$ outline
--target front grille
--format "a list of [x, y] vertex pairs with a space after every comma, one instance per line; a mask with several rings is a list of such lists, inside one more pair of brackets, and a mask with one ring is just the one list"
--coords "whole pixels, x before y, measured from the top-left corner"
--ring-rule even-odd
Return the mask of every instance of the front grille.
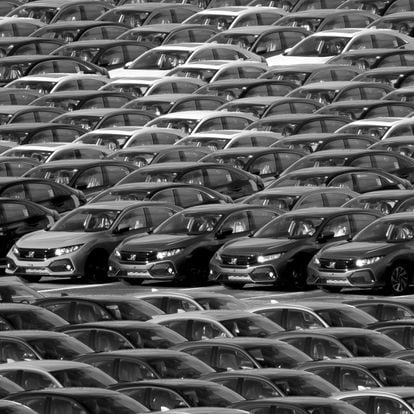
[[354, 267], [354, 261], [351, 259], [324, 259], [320, 258], [320, 268], [332, 271], [342, 271], [350, 269]]
[[244, 267], [258, 263], [256, 261], [256, 260], [255, 256], [251, 256], [229, 255], [223, 255], [222, 253], [221, 257], [223, 265], [228, 266], [237, 266]]
[[136, 263], [145, 264], [149, 262], [152, 262], [157, 260], [157, 252], [151, 252], [153, 251], [145, 252], [129, 252], [121, 251], [121, 260], [122, 262], [131, 263]]
[[21, 260], [26, 261], [43, 261], [47, 259], [55, 256], [54, 251], [54, 249], [32, 249], [18, 248], [18, 255], [17, 255]]

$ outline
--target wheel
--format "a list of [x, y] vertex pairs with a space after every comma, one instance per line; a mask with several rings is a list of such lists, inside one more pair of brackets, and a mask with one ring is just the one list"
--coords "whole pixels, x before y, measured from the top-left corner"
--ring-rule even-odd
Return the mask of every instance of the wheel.
[[108, 268], [108, 255], [104, 252], [93, 252], [88, 258], [85, 265], [84, 275], [83, 276], [87, 281], [95, 283], [100, 283], [104, 282], [108, 280], [107, 276]]
[[204, 286], [208, 285], [208, 276], [209, 272], [208, 261], [206, 264], [204, 260], [197, 256], [192, 258], [190, 262], [185, 264], [181, 271], [179, 272], [179, 276], [176, 281], [180, 284], [187, 284], [193, 286]]
[[306, 281], [307, 277], [307, 273], [306, 268], [303, 268], [303, 266], [296, 265], [291, 268], [290, 275], [288, 275], [288, 286], [294, 290], [296, 291], [300, 291], [307, 290], [310, 288], [307, 284]]
[[342, 289], [342, 287], [332, 286], [320, 286], [320, 289], [327, 292], [332, 293], [339, 293]]
[[123, 279], [122, 278], [120, 279], [124, 284], [129, 285], [137, 286], [142, 284], [144, 280], [142, 279], [135, 279], [131, 278]]
[[222, 282], [224, 283], [220, 283], [225, 287], [231, 289], [240, 289], [244, 287], [245, 283], [229, 282]]
[[41, 280], [42, 276], [36, 276], [29, 275], [27, 276], [20, 276], [20, 278], [27, 282], [32, 283], [39, 282]]
[[411, 280], [407, 265], [403, 263], [397, 263], [392, 266], [387, 274], [386, 279], [387, 284], [386, 289], [390, 293], [397, 295], [405, 294], [408, 292]]

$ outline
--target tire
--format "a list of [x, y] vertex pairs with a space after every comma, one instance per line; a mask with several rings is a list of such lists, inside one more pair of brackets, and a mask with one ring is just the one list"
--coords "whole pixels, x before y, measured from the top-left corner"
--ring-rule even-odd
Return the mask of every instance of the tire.
[[332, 286], [320, 286], [319, 288], [324, 291], [328, 292], [329, 293], [339, 293], [342, 289], [342, 287]]
[[396, 295], [401, 295], [406, 294], [409, 290], [411, 281], [411, 277], [409, 271], [409, 266], [404, 263], [396, 263], [391, 267], [387, 273], [386, 278], [386, 288], [387, 292]]
[[199, 257], [193, 257], [189, 263], [185, 264], [180, 272], [177, 282], [181, 285], [182, 284], [193, 286], [208, 286], [208, 276], [209, 272], [208, 261], [207, 263]]
[[137, 286], [141, 285], [144, 281], [143, 279], [133, 279], [128, 278], [126, 279], [120, 278], [119, 280], [123, 282], [124, 284], [128, 285]]
[[224, 285], [223, 286], [229, 289], [240, 289], [244, 287], [245, 283], [241, 283], [233, 282], [235, 283], [229, 282], [224, 282], [220, 284]]
[[95, 252], [91, 253], [87, 260], [86, 260], [83, 277], [86, 281], [94, 283], [102, 283], [108, 280], [107, 272], [108, 274], [108, 256], [106, 252], [98, 251]]
[[289, 288], [295, 291], [302, 291], [310, 289], [306, 282], [307, 277], [307, 273], [306, 268], [303, 268], [303, 266], [296, 265], [291, 267], [288, 277], [288, 281], [287, 283]]
[[26, 282], [33, 283], [39, 282], [41, 280], [42, 276], [36, 276], [32, 275], [34, 276], [20, 276], [20, 278]]

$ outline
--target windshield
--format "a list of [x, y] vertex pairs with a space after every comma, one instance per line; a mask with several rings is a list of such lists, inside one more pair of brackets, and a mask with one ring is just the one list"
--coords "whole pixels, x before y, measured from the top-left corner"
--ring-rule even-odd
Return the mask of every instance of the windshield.
[[200, 79], [206, 82], [210, 82], [213, 77], [218, 71], [218, 69], [202, 68], [187, 68], [183, 67], [181, 68], [177, 68], [177, 70], [172, 73], [169, 74], [169, 76], [181, 77], [192, 78]]
[[120, 210], [100, 209], [89, 209], [85, 208], [83, 209], [75, 210], [61, 219], [52, 227], [50, 231], [79, 232], [96, 232], [108, 230], [113, 224], [116, 219], [120, 214]]
[[275, 345], [268, 345], [247, 347], [246, 350], [262, 368], [292, 368], [303, 362], [309, 362], [309, 357], [296, 348], [286, 343], [280, 341]]
[[337, 36], [311, 36], [307, 38], [302, 41], [295, 47], [291, 51], [286, 54], [292, 56], [298, 56], [321, 57], [333, 56], [341, 54], [346, 45], [349, 40], [339, 35]]
[[367, 334], [338, 338], [341, 343], [352, 352], [353, 355], [359, 357], [366, 357], [370, 356], [383, 357], [388, 355], [393, 352], [404, 350], [405, 348], [387, 336], [382, 334], [372, 333], [374, 334], [367, 333]]
[[273, 379], [272, 383], [282, 391], [284, 396], [300, 396], [304, 395], [309, 396], [328, 397], [338, 391], [334, 386], [316, 375], [307, 375], [302, 372], [299, 374], [294, 376], [280, 377]]
[[223, 149], [230, 141], [229, 139], [223, 138], [224, 139], [210, 137], [204, 138], [194, 138], [190, 137], [184, 141], [179, 144], [185, 145], [189, 145], [193, 146], [194, 145], [198, 147], [206, 147], [212, 149], [213, 151], [216, 150]]
[[37, 178], [43, 178], [51, 180], [56, 182], [60, 184], [64, 184], [69, 185], [71, 180], [78, 171], [77, 169], [63, 169], [59, 168], [53, 169], [45, 168], [36, 168], [27, 176]]
[[153, 32], [145, 30], [143, 31], [130, 31], [123, 34], [118, 38], [120, 39], [135, 40], [139, 42], [143, 42], [150, 43], [157, 46], [161, 45], [168, 33], [157, 31]]
[[309, 405], [303, 407], [307, 413], [312, 414], [361, 414], [361, 410], [357, 408], [352, 405], [345, 402], [336, 401], [336, 402], [329, 401], [326, 405], [322, 405], [319, 403], [316, 407], [310, 402], [308, 403]]
[[187, 387], [180, 389], [180, 393], [186, 397], [186, 399], [192, 407], [226, 407], [231, 404], [242, 400], [243, 398], [226, 387], [213, 383], [209, 384], [207, 383], [204, 385], [199, 385], [195, 386], [190, 389]]
[[256, 40], [260, 35], [246, 34], [231, 34], [223, 33], [215, 36], [213, 43], [228, 44], [235, 45], [247, 49], [251, 48]]
[[145, 199], [148, 193], [147, 191], [143, 190], [144, 191], [134, 190], [117, 190], [115, 189], [110, 191], [101, 193], [94, 199], [89, 202], [111, 201], [128, 200], [135, 200], [140, 201]]
[[215, 230], [222, 216], [221, 214], [212, 214], [204, 213], [203, 215], [199, 214], [180, 213], [175, 215], [163, 223], [157, 228], [154, 231], [155, 234], [177, 234], [196, 235], [209, 233]]
[[83, 368], [74, 368], [66, 369], [59, 371], [54, 371], [53, 376], [60, 382], [63, 387], [98, 387], [105, 388], [110, 385], [111, 385], [117, 382], [97, 368], [85, 367]]
[[359, 197], [349, 201], [342, 207], [357, 208], [361, 208], [371, 210], [375, 210], [380, 212], [386, 215], [391, 213], [393, 209], [400, 200], [394, 199], [374, 198], [371, 197], [367, 198]]
[[26, 17], [30, 18], [37, 19], [45, 23], [49, 23], [52, 19], [56, 13], [58, 9], [56, 7], [44, 6], [43, 7], [27, 5], [28, 6], [21, 7], [13, 11], [13, 15], [16, 17]]
[[250, 199], [245, 201], [246, 204], [251, 204], [258, 205], [269, 206], [287, 211], [292, 209], [300, 197], [300, 196], [275, 195], [274, 195], [258, 195], [253, 197]]
[[388, 221], [377, 221], [366, 227], [354, 237], [353, 241], [358, 242], [369, 242], [396, 243], [414, 239], [414, 222], [407, 222], [407, 218], [392, 222]]
[[10, 85], [10, 87], [26, 89], [34, 90], [42, 94], [46, 94], [50, 92], [54, 86], [55, 86], [56, 82], [46, 81], [32, 81], [21, 79], [23, 80], [18, 80], [14, 81], [12, 85]]
[[315, 313], [323, 319], [329, 326], [336, 327], [350, 327], [363, 328], [369, 325], [369, 324], [377, 322], [377, 319], [361, 310], [352, 307], [348, 307], [344, 309], [336, 308], [329, 309], [315, 310]]
[[273, 188], [291, 186], [303, 186], [322, 187], [326, 186], [326, 182], [329, 177], [325, 175], [304, 175], [290, 173], [283, 177], [282, 177], [274, 183], [278, 185], [272, 185], [267, 188]]
[[31, 339], [27, 340], [27, 341], [43, 359], [71, 360], [83, 354], [92, 352], [92, 350], [86, 345], [70, 336], [57, 338], [45, 336], [41, 338]]
[[147, 327], [136, 329], [132, 329], [126, 332], [126, 336], [129, 341], [133, 344], [135, 348], [160, 348], [164, 349], [168, 348], [173, 345], [181, 343], [186, 340], [182, 336], [168, 328], [163, 326], [155, 327], [147, 328]]
[[64, 115], [60, 116], [53, 122], [66, 124], [78, 126], [82, 128], [87, 131], [94, 129], [103, 116], [99, 115], [83, 116], [85, 115], [79, 116], [75, 116], [71, 115]]
[[280, 326], [266, 318], [260, 315], [247, 316], [242, 317], [224, 320], [219, 322], [234, 336], [251, 337], [266, 337], [274, 333], [279, 332], [283, 330]]
[[169, 128], [181, 130], [184, 134], [190, 134], [193, 130], [199, 121], [200, 120], [194, 119], [183, 119], [178, 117], [178, 114], [177, 117], [173, 119], [174, 118], [163, 118], [161, 117], [150, 122], [148, 126], [154, 127], [165, 128]]
[[121, 161], [125, 161], [133, 164], [140, 168], [147, 165], [151, 163], [153, 159], [158, 153], [152, 151], [146, 152], [138, 151], [140, 152], [127, 151], [129, 152], [118, 152], [114, 154], [111, 158], [112, 159]]
[[200, 24], [213, 26], [220, 31], [227, 30], [235, 19], [237, 16], [232, 16], [217, 14], [211, 14], [203, 13], [201, 14], [197, 14], [192, 16], [188, 19], [187, 23], [192, 24]]
[[16, 310], [12, 313], [3, 314], [2, 317], [8, 321], [13, 327], [15, 329], [22, 330], [26, 329], [33, 330], [51, 330], [58, 327], [65, 325], [66, 321], [57, 315], [45, 309], [39, 308], [37, 309], [33, 306], [36, 309], [25, 310], [20, 312]]
[[410, 364], [397, 364], [369, 368], [369, 371], [381, 382], [383, 386], [414, 386], [414, 367]]
[[149, 304], [144, 301], [138, 300], [134, 300], [128, 301], [122, 300], [124, 301], [118, 301], [111, 303], [106, 302], [104, 305], [106, 309], [110, 312], [115, 319], [122, 320], [131, 320], [144, 321], [148, 320], [152, 318], [152, 316], [158, 315], [163, 313], [157, 308]]
[[316, 232], [325, 219], [322, 217], [311, 217], [307, 216], [291, 217], [280, 216], [272, 221], [258, 231], [252, 236], [258, 238], [277, 238], [300, 239], [312, 237]]
[[212, 155], [209, 159], [208, 161], [211, 162], [215, 162], [221, 164], [227, 164], [239, 169], [243, 169], [246, 165], [248, 161], [252, 158], [252, 156], [248, 154], [244, 155], [240, 154], [242, 155], [220, 155], [216, 156]]
[[115, 150], [123, 147], [123, 146], [129, 138], [129, 135], [119, 134], [113, 133], [115, 134], [103, 134], [92, 132], [83, 135], [75, 142], [79, 143], [100, 145], [104, 146], [111, 150]]
[[1, 63], [0, 66], [0, 77], [2, 81], [2, 82], [9, 81], [19, 78], [20, 78], [25, 75], [31, 63], [28, 61], [24, 62], [14, 63]]
[[[280, 25], [285, 26], [299, 27], [304, 28], [309, 31], [314, 32], [316, 31], [323, 20], [323, 18], [300, 17], [286, 17], [282, 19], [281, 19], [279, 23]], [[325, 31], [329, 27], [324, 27]]]
[[46, 161], [48, 157], [52, 154], [52, 151], [42, 150], [38, 150], [34, 149], [30, 150], [18, 149], [14, 149], [10, 151], [9, 151], [7, 155], [7, 156], [32, 158], [43, 163], [44, 162]]
[[346, 133], [359, 135], [370, 136], [379, 139], [381, 139], [389, 129], [390, 127], [386, 126], [368, 125], [346, 125], [340, 129], [340, 133]]
[[157, 373], [162, 378], [198, 378], [202, 375], [213, 371], [201, 361], [194, 357], [185, 354], [178, 357], [171, 357], [171, 356], [156, 358], [148, 358], [145, 362], [149, 364]]
[[[138, 412], [142, 413], [147, 411], [141, 404], [129, 397], [120, 393], [112, 393], [108, 396], [101, 394], [98, 396], [83, 395], [77, 399], [81, 401], [82, 405], [86, 407], [90, 413], [106, 413], [129, 414], [135, 414]], [[57, 407], [57, 412], [63, 412], [59, 411], [59, 407]]]
[[134, 61], [128, 69], [146, 69], [165, 70], [169, 70], [175, 68], [176, 66], [184, 64], [190, 55], [191, 51], [168, 50], [157, 51], [159, 50], [153, 50], [145, 53]]
[[0, 140], [4, 141], [8, 141], [20, 144], [22, 143], [29, 133], [28, 131], [9, 131], [11, 132], [6, 131], [4, 132], [0, 131]]
[[240, 301], [236, 299], [231, 297], [227, 298], [219, 297], [208, 297], [206, 298], [196, 298], [197, 303], [203, 307], [203, 309], [208, 310], [226, 309], [229, 310], [239, 310], [245, 307]]

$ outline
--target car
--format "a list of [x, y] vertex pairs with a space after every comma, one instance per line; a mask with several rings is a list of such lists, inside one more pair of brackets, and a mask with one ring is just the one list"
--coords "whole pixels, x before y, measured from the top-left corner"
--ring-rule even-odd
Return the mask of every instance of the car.
[[28, 303], [32, 304], [35, 300], [44, 297], [43, 295], [34, 289], [23, 283], [18, 279], [13, 280], [13, 277], [7, 280], [0, 281], [0, 302], [5, 303]]
[[321, 9], [332, 7], [336, 7], [343, 2], [340, 0], [331, 0], [328, 2], [325, 0], [303, 0], [293, 1], [289, 0], [289, 1], [292, 5], [291, 11], [293, 12], [302, 11], [315, 8], [317, 9]]
[[135, 40], [140, 42], [147, 43], [152, 46], [159, 46], [165, 44], [171, 44], [185, 42], [201, 43], [206, 41], [217, 33], [216, 29], [212, 27], [203, 25], [183, 25], [180, 23], [160, 23], [158, 24], [151, 24], [132, 28], [118, 36], [118, 39]]
[[34, 91], [28, 91], [16, 88], [0, 88], [0, 103], [8, 105], [9, 104], [24, 105], [29, 104], [42, 95]]
[[134, 399], [152, 411], [163, 411], [176, 408], [191, 407], [226, 407], [233, 403], [242, 401], [244, 398], [234, 391], [222, 385], [203, 380], [185, 379], [157, 379], [144, 381], [117, 384], [111, 387], [111, 389], [118, 391]]
[[108, 11], [97, 18], [98, 21], [115, 22], [121, 23], [129, 28], [133, 28], [139, 26], [157, 24], [182, 23], [187, 18], [200, 10], [198, 7], [188, 4], [166, 4], [154, 2], [148, 2], [150, 3], [139, 4], [141, 3], [120, 5]]
[[337, 8], [342, 9], [354, 9], [356, 8], [361, 10], [365, 10], [371, 13], [378, 15], [383, 15], [392, 4], [396, 0], [391, 0], [384, 4], [380, 1], [374, 0], [348, 0], [337, 6]]
[[75, 0], [69, 4], [63, 0], [38, 0], [37, 2], [29, 4], [24, 4], [9, 12], [5, 17], [13, 17], [30, 18], [38, 20], [46, 24], [55, 23], [62, 20], [94, 20], [112, 7], [107, 2], [101, 1], [95, 4], [95, 0]]
[[213, 153], [205, 155], [198, 161], [203, 162], [207, 162], [221, 164], [230, 165], [241, 170], [260, 176], [265, 183], [276, 178], [288, 168], [303, 159], [304, 155], [302, 151], [281, 148], [259, 147], [252, 148], [246, 147], [244, 148], [232, 148], [214, 151]]
[[45, 145], [45, 144], [22, 145], [14, 147], [1, 154], [1, 156], [6, 156], [27, 158], [31, 158], [43, 163], [60, 160], [71, 159], [102, 159], [109, 155], [111, 151], [101, 147], [91, 147], [90, 145], [76, 144], [49, 143]]
[[414, 192], [410, 190], [385, 190], [381, 191], [373, 191], [363, 195], [359, 195], [343, 204], [343, 207], [354, 207], [372, 210], [376, 210], [385, 215], [401, 212], [414, 211]]
[[139, 168], [147, 165], [175, 161], [179, 162], [180, 161], [198, 161], [211, 152], [205, 148], [192, 148], [188, 146], [179, 146], [168, 144], [165, 145], [145, 145], [133, 147], [129, 147], [125, 149], [121, 149], [114, 152], [107, 156], [108, 159], [123, 161], [131, 163], [135, 165]]
[[376, 19], [374, 22], [366, 27], [382, 28], [386, 28], [396, 30], [409, 35], [412, 36], [413, 23], [414, 13], [405, 9], [404, 11], [397, 11], [390, 14], [387, 14]]
[[414, 101], [414, 96], [412, 88], [411, 89], [408, 85], [407, 87], [403, 87], [392, 91], [383, 98], [385, 100], [391, 100], [405, 102], [410, 102], [410, 103]]
[[241, 395], [247, 400], [255, 400], [263, 398], [267, 398], [283, 396], [305, 396], [303, 395], [328, 397], [338, 392], [338, 389], [330, 384], [325, 380], [316, 375], [298, 369], [268, 368], [256, 368], [253, 370], [238, 370], [207, 374], [203, 379], [226, 386]]
[[373, 149], [378, 149], [395, 152], [413, 158], [414, 148], [414, 143], [412, 137], [408, 136], [397, 136], [395, 137], [391, 137], [385, 140], [376, 142], [369, 147]]
[[[24, 405], [16, 402], [4, 400], [3, 400], [1, 401], [0, 402], [0, 409], [5, 409], [7, 413], [12, 414], [36, 414], [35, 411]], [[19, 390], [21, 391], [20, 388], [19, 386]]]
[[[384, 334], [368, 329], [345, 327], [324, 327], [326, 328], [305, 330], [274, 334], [271, 338], [286, 341], [302, 350], [308, 334], [315, 337], [322, 334], [321, 338], [338, 340], [354, 357], [388, 357], [395, 352], [402, 351], [404, 347]], [[314, 359], [326, 359], [325, 353], [324, 344], [314, 341], [314, 348], [315, 355]], [[346, 355], [342, 354], [341, 359]]]
[[312, 153], [317, 151], [338, 148], [347, 149], [360, 148], [362, 149], [367, 148], [379, 141], [373, 137], [354, 134], [324, 133], [306, 133], [304, 134], [297, 134], [280, 139], [271, 145], [278, 147], [282, 147], [302, 150], [308, 153]]
[[[35, 167], [39, 165], [40, 163], [33, 159], [29, 159], [25, 160], [20, 157], [6, 156], [0, 155], [0, 173], [1, 177], [0, 180], [6, 177], [19, 177], [26, 172]], [[4, 141], [6, 145], [12, 143]], [[9, 148], [13, 148], [13, 145], [9, 145]]]
[[230, 166], [213, 163], [185, 162], [167, 162], [163, 163], [150, 165], [140, 168], [119, 181], [118, 184], [136, 183], [143, 182], [178, 182], [201, 185], [235, 199], [249, 195], [263, 189], [264, 185], [262, 179], [258, 176], [245, 171], [240, 170]]
[[311, 33], [305, 29], [298, 27], [287, 27], [282, 25], [278, 26], [256, 26], [250, 25], [248, 26], [238, 27], [223, 31], [209, 38], [207, 43], [232, 44], [238, 45], [266, 58], [275, 54], [282, 53], [285, 49], [293, 46], [298, 42], [308, 36]]
[[381, 214], [361, 209], [346, 209], [339, 207], [330, 207], [318, 208], [300, 209], [286, 213], [274, 219], [258, 230], [250, 237], [228, 242], [217, 250], [210, 262], [210, 269], [209, 280], [230, 288], [242, 288], [246, 283], [269, 284], [277, 286], [286, 286], [292, 289], [305, 289], [307, 285], [306, 276], [306, 266], [311, 260], [313, 255], [326, 244], [330, 244], [336, 240], [344, 240], [361, 230], [378, 218]]
[[[403, 323], [406, 321], [399, 321], [402, 319], [412, 318], [414, 315], [414, 304], [409, 295], [401, 298], [361, 299], [356, 299], [346, 302], [363, 310], [376, 318], [380, 321], [380, 327], [382, 322], [387, 322], [397, 320], [399, 322]], [[386, 327], [387, 323], [384, 324]]]
[[289, 186], [314, 186], [345, 187], [362, 194], [367, 192], [394, 189], [411, 189], [412, 185], [406, 180], [380, 170], [369, 168], [347, 167], [319, 167], [318, 169], [312, 168], [305, 168], [285, 175], [277, 179], [272, 183], [269, 184], [268, 189], [273, 188]]
[[[2, 37], [22, 37], [29, 36], [33, 32], [38, 29], [46, 25], [40, 21], [36, 19], [29, 18], [11, 17], [7, 17], [2, 14], [2, 19], [0, 25], [0, 33]], [[15, 5], [20, 7], [20, 1]], [[2, 7], [4, 4], [2, 2]]]
[[123, 349], [146, 348], [160, 348], [165, 349], [175, 345], [186, 341], [185, 338], [169, 328], [147, 321], [116, 320], [112, 321], [103, 321], [93, 322], [64, 326], [58, 330], [70, 336], [75, 338], [92, 348], [96, 352], [101, 352], [114, 351]]
[[63, 44], [60, 40], [35, 38], [27, 36], [14, 36], [9, 37], [2, 37], [0, 40], [0, 56], [7, 56], [23, 54], [47, 54], [51, 52]]
[[272, 132], [264, 131], [251, 131], [229, 130], [215, 130], [211, 131], [207, 131], [203, 133], [195, 133], [183, 138], [177, 142], [177, 145], [187, 145], [201, 147], [206, 147], [214, 151], [227, 148], [242, 147], [249, 146], [247, 147], [269, 146], [278, 140], [278, 135]]
[[266, 189], [252, 195], [242, 200], [244, 204], [249, 204], [269, 206], [284, 211], [296, 210], [301, 208], [322, 207], [337, 207], [342, 206], [345, 202], [349, 201], [359, 194], [345, 188], [338, 188], [330, 187], [320, 188], [293, 186], [291, 187], [283, 187], [271, 189]]
[[162, 292], [141, 293], [134, 296], [157, 307], [167, 314], [200, 310], [216, 310], [220, 309], [231, 310], [237, 310], [235, 309], [245, 310], [246, 306], [243, 301], [234, 297], [232, 295], [206, 291], [202, 292], [196, 291], [183, 293], [179, 292], [161, 291]]
[[185, 24], [202, 24], [215, 27], [219, 32], [226, 30], [244, 26], [271, 25], [287, 13], [284, 10], [277, 8], [262, 7], [258, 6], [253, 8], [246, 6], [232, 6], [228, 7], [209, 8], [201, 11], [191, 16], [184, 21]]
[[44, 73], [39, 74], [24, 76], [12, 81], [4, 86], [7, 88], [16, 88], [34, 90], [43, 95], [51, 93], [66, 91], [71, 90], [72, 94], [74, 90], [97, 90], [108, 82], [108, 78], [102, 75], [80, 74]]
[[170, 70], [185, 63], [193, 63], [202, 60], [232, 60], [230, 61], [245, 60], [263, 62], [263, 58], [238, 46], [217, 44], [193, 43], [177, 43], [158, 46], [153, 48], [129, 63], [123, 69], [115, 69], [110, 71], [110, 77], [132, 78], [149, 76], [153, 77], [156, 76], [160, 77], [167, 74]]
[[335, 396], [335, 398], [361, 408], [365, 413], [369, 414], [373, 413], [373, 409], [368, 407], [368, 402], [378, 409], [377, 410], [381, 412], [393, 410], [399, 412], [412, 413], [413, 411], [410, 401], [414, 392], [414, 387], [386, 387], [384, 388], [353, 391], [341, 393]]
[[130, 238], [117, 246], [109, 258], [109, 268], [108, 277], [122, 280], [127, 283], [137, 285], [142, 284], [144, 280], [170, 280], [202, 285], [206, 284], [208, 273], [208, 262], [215, 251], [227, 241], [247, 234], [278, 215], [268, 208], [257, 206], [246, 206], [242, 204], [210, 204], [191, 207], [175, 215], [154, 229], [152, 233], [146, 236], [138, 238]]
[[55, 23], [42, 26], [31, 34], [32, 37], [36, 37], [54, 39], [60, 40], [66, 43], [79, 40], [106, 39], [113, 39], [128, 30], [127, 26], [121, 23], [115, 22], [107, 22], [92, 20], [69, 20], [67, 21], [59, 21]]
[[376, 20], [376, 16], [369, 12], [352, 10], [339, 10], [335, 8], [314, 8], [316, 9], [311, 9], [293, 12], [279, 19], [275, 24], [281, 26], [287, 26], [300, 27], [312, 32], [318, 32], [326, 30], [351, 27], [349, 28], [364, 28]]
[[[60, 214], [63, 214], [86, 203], [86, 197], [82, 192], [68, 187], [62, 184], [51, 182], [45, 179], [36, 179], [20, 177], [2, 177], [0, 180], [0, 197], [9, 198], [20, 200], [28, 200], [40, 205], [40, 209], [44, 208], [53, 210]], [[21, 216], [18, 216], [19, 211], [12, 212], [21, 220], [28, 214], [21, 211]], [[49, 212], [56, 221], [57, 215]], [[36, 227], [36, 222], [31, 225]]]
[[378, 319], [353, 306], [348, 304], [324, 301], [320, 302], [311, 301], [307, 302], [301, 302], [294, 303], [259, 304], [248, 307], [248, 311], [265, 316], [284, 328], [286, 330], [314, 329], [332, 326], [333, 327], [346, 327], [367, 328], [376, 323]]
[[125, 108], [131, 108], [143, 111], [148, 111], [157, 115], [161, 115], [172, 112], [176, 112], [184, 110], [215, 110], [221, 106], [225, 101], [224, 99], [218, 96], [193, 94], [188, 93], [183, 94], [176, 93], [172, 94], [158, 94], [145, 96], [133, 99], [124, 105]]
[[53, 123], [65, 124], [78, 126], [84, 129], [85, 132], [100, 128], [122, 126], [144, 126], [155, 117], [147, 112], [124, 108], [94, 108], [92, 109], [84, 109], [67, 112], [55, 117], [50, 121]]
[[125, 200], [160, 201], [174, 204], [180, 207], [185, 208], [203, 204], [230, 203], [234, 201], [229, 197], [200, 185], [196, 185], [180, 183], [132, 183], [130, 184], [124, 184], [116, 185], [108, 189], [101, 192], [91, 199], [88, 203], [93, 203], [106, 201]]
[[398, 386], [412, 386], [414, 382], [414, 368], [410, 363], [392, 358], [366, 357], [358, 357], [356, 358], [347, 358], [340, 360], [330, 360], [318, 361], [302, 364], [301, 369], [315, 374], [323, 378], [342, 391], [354, 391], [381, 387]]
[[86, 132], [85, 130], [74, 125], [57, 124], [34, 122], [23, 122], [14, 124], [0, 125], [0, 140], [11, 142], [17, 145], [51, 142], [71, 142]]
[[77, 360], [98, 367], [121, 383], [144, 380], [162, 378], [170, 379], [177, 378], [181, 379], [188, 378], [196, 379], [206, 374], [213, 372], [213, 369], [197, 358], [180, 351], [168, 349], [135, 349], [99, 353], [80, 356]]
[[25, 173], [25, 177], [46, 179], [59, 184], [64, 184], [75, 189], [83, 192], [89, 198], [101, 191], [114, 185], [122, 178], [127, 176], [138, 167], [131, 164], [114, 160], [73, 159], [69, 160], [55, 161], [41, 165], [30, 170]]
[[280, 326], [273, 322], [269, 319], [260, 315], [255, 315], [246, 311], [224, 310], [206, 310], [204, 311], [198, 311], [156, 316], [153, 321], [174, 330], [191, 341], [195, 341], [205, 339], [243, 337], [255, 337], [264, 338], [282, 330]]
[[326, 63], [331, 58], [353, 49], [370, 48], [388, 48], [403, 47], [412, 42], [409, 36], [403, 34], [396, 31], [390, 31], [386, 29], [372, 29], [340, 28], [338, 29], [326, 30], [312, 34], [298, 43], [292, 48], [279, 55], [273, 56], [267, 59], [268, 66], [275, 65], [288, 65], [304, 63]]
[[[414, 74], [412, 69], [408, 66], [390, 67], [385, 66], [379, 68], [368, 70], [358, 75], [353, 79], [356, 81], [363, 81], [380, 82], [388, 84], [393, 87], [397, 89], [402, 87], [409, 86], [412, 82], [413, 76]], [[397, 75], [396, 71], [399, 73]]]
[[149, 412], [146, 408], [133, 399], [118, 392], [106, 389], [83, 387], [71, 387], [67, 388], [61, 388], [27, 391], [15, 394], [7, 398], [25, 405], [41, 414], [48, 414], [70, 412], [81, 412], [87, 414], [102, 414], [106, 412], [121, 412], [124, 414], [132, 414]]
[[233, 372], [236, 370], [244, 370], [254, 373], [259, 369], [264, 368], [295, 368], [302, 363], [310, 361], [310, 358], [296, 348], [281, 341], [266, 338], [242, 337], [234, 338], [210, 338], [209, 340], [191, 341], [177, 345], [174, 348], [194, 356], [200, 359], [212, 367], [218, 372]]
[[57, 116], [62, 114], [63, 112], [61, 109], [48, 107], [28, 105], [1, 105], [0, 116], [0, 124], [2, 125], [11, 123], [32, 122], [49, 122]]
[[71, 361], [43, 360], [16, 362], [12, 364], [3, 364], [0, 368], [0, 375], [13, 381], [22, 387], [25, 391], [43, 389], [47, 388], [80, 387], [91, 387], [104, 388], [117, 383], [114, 379], [100, 370], [87, 364]]
[[393, 313], [394, 315], [403, 316], [398, 319], [392, 319], [378, 322], [378, 323], [373, 325], [371, 328], [386, 335], [393, 339], [408, 349], [414, 349], [412, 342], [413, 322], [412, 314], [411, 318], [406, 316], [407, 314], [411, 313], [411, 310], [405, 309], [403, 308], [397, 303], [393, 309], [392, 305], [391, 306], [386, 304], [384, 308], [383, 316], [387, 316], [387, 309], [390, 309], [389, 316], [393, 318]]
[[308, 267], [308, 284], [322, 287], [327, 290], [334, 291], [339, 291], [346, 286], [359, 286], [367, 288], [381, 287], [391, 294], [400, 295], [408, 292], [412, 281], [410, 268], [411, 252], [414, 234], [410, 232], [410, 227], [413, 223], [412, 213], [397, 213], [383, 217], [372, 223], [360, 232], [348, 242], [328, 246], [314, 256]]
[[399, 50], [391, 50], [385, 51], [377, 56], [372, 63], [371, 69], [379, 68], [383, 68], [389, 66], [409, 66], [414, 59], [414, 55], [413, 51], [408, 47], [406, 50], [404, 47]]
[[279, 411], [297, 412], [303, 414], [309, 414], [317, 410], [322, 410], [339, 414], [361, 414], [364, 412], [354, 407], [350, 407], [346, 402], [339, 406], [333, 398], [301, 396], [302, 397], [290, 396], [288, 397], [278, 397], [245, 401], [237, 403], [231, 405], [230, 407], [248, 410], [250, 412], [259, 410], [264, 414], [269, 414], [272, 410]]
[[[108, 258], [112, 251], [122, 240], [131, 236], [146, 232], [151, 226], [156, 226], [181, 209], [176, 206], [164, 203], [124, 201], [111, 202], [90, 204], [77, 208], [60, 220], [47, 231], [42, 231], [20, 238], [9, 251], [6, 272], [10, 275], [17, 275], [29, 281], [39, 281], [42, 276], [69, 277], [73, 278], [80, 277], [98, 283], [107, 280]], [[59, 299], [70, 303], [69, 297]]]
[[135, 59], [151, 48], [148, 44], [134, 40], [109, 39], [95, 40], [80, 40], [63, 45], [53, 51], [51, 54], [57, 56], [64, 56], [77, 57], [84, 61], [90, 62], [110, 70], [116, 69], [122, 67], [128, 62]]

